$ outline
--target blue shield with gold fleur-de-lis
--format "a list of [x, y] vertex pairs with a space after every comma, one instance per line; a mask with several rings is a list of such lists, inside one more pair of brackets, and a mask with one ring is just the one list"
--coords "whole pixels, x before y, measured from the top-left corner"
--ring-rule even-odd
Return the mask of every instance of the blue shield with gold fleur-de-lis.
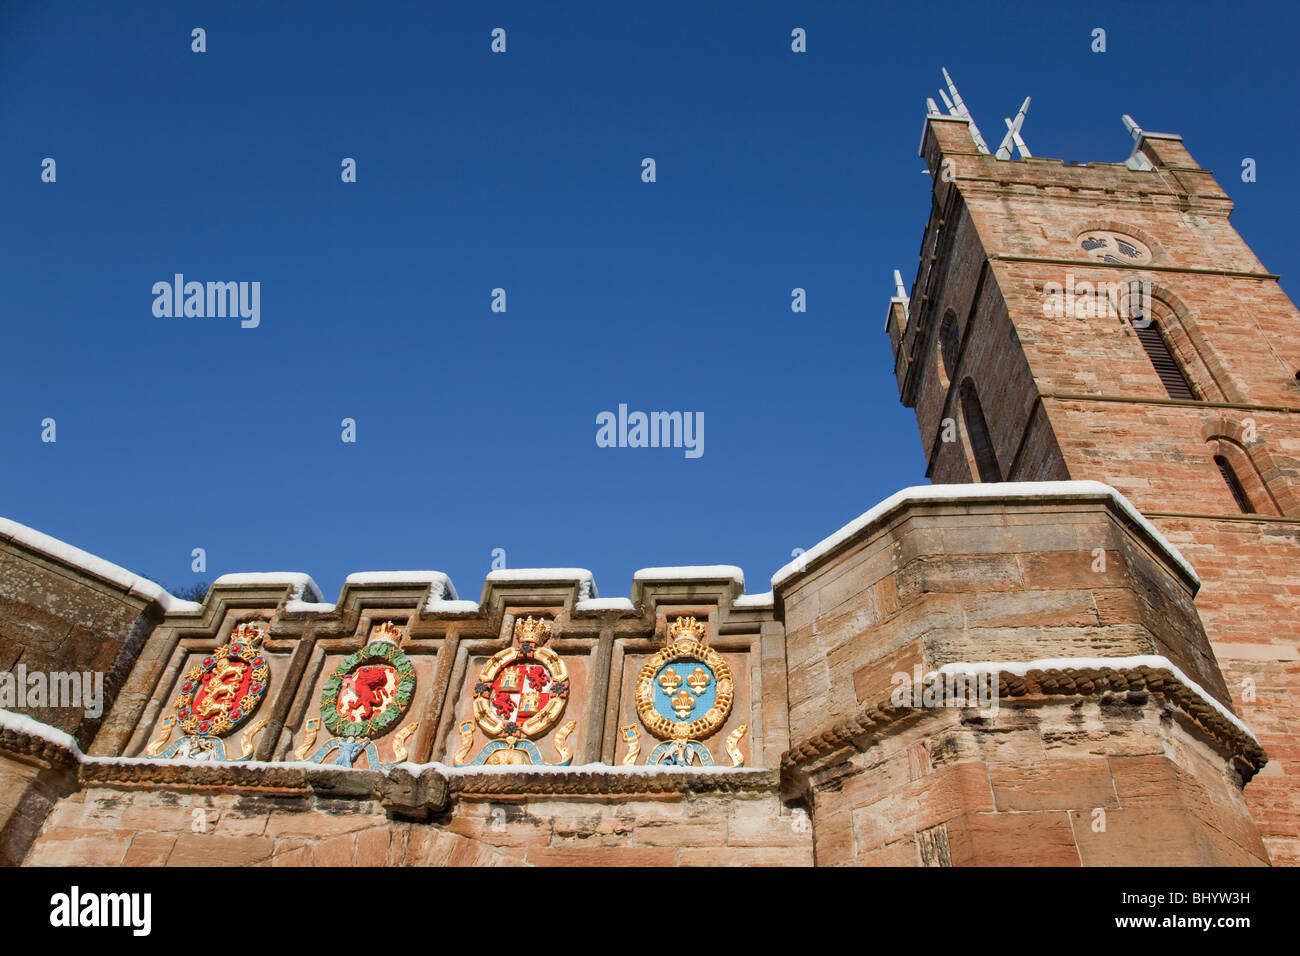
[[704, 661], [681, 659], [664, 664], [655, 675], [652, 692], [653, 708], [658, 715], [674, 723], [687, 724], [704, 716], [715, 705], [717, 692], [717, 678], [712, 668]]

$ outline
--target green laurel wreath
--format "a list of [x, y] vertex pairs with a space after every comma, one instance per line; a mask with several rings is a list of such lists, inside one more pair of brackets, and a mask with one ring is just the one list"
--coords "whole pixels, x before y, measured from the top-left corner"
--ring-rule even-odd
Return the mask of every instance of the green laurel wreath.
[[[412, 701], [416, 680], [415, 667], [400, 649], [388, 642], [374, 642], [345, 658], [325, 682], [320, 701], [321, 717], [327, 729], [336, 737], [361, 737], [376, 738], [384, 733], [403, 716]], [[394, 697], [384, 709], [366, 721], [348, 721], [338, 711], [337, 704], [343, 678], [360, 666], [374, 662], [382, 662], [395, 666], [399, 682]]]

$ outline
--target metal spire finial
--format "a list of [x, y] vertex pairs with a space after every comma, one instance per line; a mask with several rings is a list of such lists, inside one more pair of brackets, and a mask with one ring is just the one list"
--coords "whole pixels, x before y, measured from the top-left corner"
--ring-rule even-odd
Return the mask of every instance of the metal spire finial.
[[998, 159], [1010, 159], [1013, 145], [1019, 153], [1022, 158], [1031, 158], [1030, 153], [1020, 134], [1021, 129], [1030, 104], [1031, 99], [1027, 96], [1014, 121], [1010, 119], [1004, 119], [1008, 131], [995, 154]]
[[951, 98], [941, 89], [940, 94], [951, 115], [965, 119], [968, 123], [972, 138], [979, 151], [986, 154], [990, 152], [974, 120], [961, 97], [953, 81], [946, 68], [940, 67]]

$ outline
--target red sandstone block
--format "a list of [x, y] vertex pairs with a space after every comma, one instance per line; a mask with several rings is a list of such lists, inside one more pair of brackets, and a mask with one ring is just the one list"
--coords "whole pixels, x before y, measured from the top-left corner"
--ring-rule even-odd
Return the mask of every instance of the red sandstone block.
[[980, 813], [968, 814], [946, 821], [952, 864], [956, 866], [1079, 866], [1080, 860], [1068, 814], [1057, 811], [1020, 813]]
[[727, 867], [750, 866], [811, 866], [813, 862], [812, 851], [810, 847], [683, 847], [678, 856], [678, 864], [682, 866], [723, 866]]
[[313, 849], [313, 866], [342, 867], [354, 865], [356, 857], [356, 836], [352, 834], [346, 834], [319, 842]]
[[204, 834], [184, 833], [177, 836], [176, 843], [168, 860], [168, 866], [232, 867], [249, 865], [272, 855], [274, 841], [267, 837], [225, 837], [210, 833]]
[[989, 768], [995, 806], [999, 812], [1019, 811], [1115, 808], [1119, 806], [1106, 757], [1040, 759], [1032, 763], [992, 764]]
[[670, 866], [676, 862], [676, 850], [668, 847], [628, 847], [596, 847], [528, 848], [526, 856], [527, 863], [542, 866]]
[[374, 830], [362, 830], [356, 836], [356, 866], [386, 866], [389, 861], [389, 847], [394, 838], [388, 827], [374, 827]]

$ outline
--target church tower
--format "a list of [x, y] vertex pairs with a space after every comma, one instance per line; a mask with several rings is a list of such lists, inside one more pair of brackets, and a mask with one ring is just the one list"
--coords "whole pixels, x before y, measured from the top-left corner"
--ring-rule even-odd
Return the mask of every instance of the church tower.
[[1255, 732], [1271, 760], [1246, 788], [1247, 801], [1275, 864], [1300, 864], [1300, 578], [1300, 313], [1228, 221], [1234, 204], [1210, 172], [1199, 167], [1178, 135], [1145, 132], [1126, 117], [1135, 141], [1127, 163], [1068, 164], [1058, 160], [990, 153], [959, 97], [950, 116], [930, 105], [920, 150], [933, 178], [932, 207], [910, 296], [900, 287], [887, 322], [901, 399], [916, 412], [931, 481], [941, 483], [1095, 479], [1118, 489], [1184, 554], [1202, 580], [1195, 602], [1240, 716]]

